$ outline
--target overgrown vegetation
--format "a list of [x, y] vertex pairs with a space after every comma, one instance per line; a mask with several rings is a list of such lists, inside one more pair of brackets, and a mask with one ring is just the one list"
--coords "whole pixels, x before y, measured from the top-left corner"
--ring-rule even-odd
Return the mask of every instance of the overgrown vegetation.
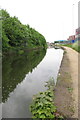
[[45, 48], [46, 46], [46, 41], [43, 35], [42, 35], [37, 31], [29, 26], [30, 25], [24, 25], [19, 21], [17, 17], [13, 16], [15, 17], [11, 17], [7, 11], [2, 9], [1, 11], [0, 9], [0, 13], [2, 13], [2, 16], [0, 16], [1, 20], [0, 18], [0, 21], [2, 21], [2, 45], [3, 53], [8, 52], [11, 50], [11, 51], [18, 50], [22, 50], [32, 48], [40, 47]]
[[80, 52], [80, 41], [78, 41], [72, 45], [72, 48], [77, 51]]
[[80, 41], [78, 41], [73, 44], [65, 44], [62, 46], [65, 46], [70, 47], [79, 52], [80, 52]]
[[55, 118], [54, 119], [56, 118], [59, 119], [57, 118], [62, 119], [64, 118], [59, 114], [57, 113], [57, 109], [55, 105], [54, 104], [53, 99], [54, 101], [54, 90], [53, 92], [54, 88], [53, 85], [54, 87], [54, 83], [53, 79], [50, 79], [47, 83], [48, 90], [44, 91], [46, 92], [41, 92], [33, 97], [33, 102], [31, 106], [30, 107], [30, 111], [32, 112], [33, 116], [33, 118], [48, 118], [48, 120], [51, 118]]

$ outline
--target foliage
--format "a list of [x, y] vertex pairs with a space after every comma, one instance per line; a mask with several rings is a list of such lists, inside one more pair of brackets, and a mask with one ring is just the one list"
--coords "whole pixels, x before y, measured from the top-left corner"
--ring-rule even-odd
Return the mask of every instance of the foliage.
[[72, 44], [63, 44], [63, 46], [72, 47]]
[[72, 48], [79, 52], [80, 52], [80, 41], [78, 41], [72, 45]]
[[50, 81], [47, 81], [45, 87], [47, 87], [51, 90], [54, 90], [55, 89], [55, 85], [53, 77], [48, 80]]
[[33, 104], [31, 106], [31, 111], [34, 116], [34, 118], [55, 118], [54, 114], [52, 113], [56, 112], [56, 108], [52, 102], [53, 102], [53, 92], [52, 92], [49, 90], [45, 91], [47, 92], [41, 92], [36, 96], [35, 97], [33, 101]]
[[71, 47], [72, 48], [80, 53], [80, 41], [78, 41], [72, 44], [64, 44], [63, 46]]
[[3, 53], [8, 51], [8, 53], [10, 49], [15, 50], [15, 48], [19, 50], [24, 49], [34, 48], [37, 47], [41, 47], [45, 48], [46, 46], [46, 41], [43, 35], [42, 35], [34, 29], [32, 28], [28, 25], [24, 25], [19, 21], [17, 17], [13, 16], [15, 17], [10, 17], [10, 16], [7, 12], [7, 11], [2, 9], [1, 11], [0, 9], [0, 14], [2, 11], [2, 16], [0, 16], [2, 19], [2, 39], [3, 45], [2, 43]]
[[60, 120], [64, 118], [58, 114], [58, 117], [56, 113], [57, 111], [56, 105], [55, 107], [53, 100], [54, 100], [54, 93], [52, 87], [53, 85], [54, 87], [54, 84], [53, 79], [50, 79], [47, 83], [48, 85], [47, 86], [49, 89], [44, 92], [41, 92], [33, 97], [33, 102], [30, 107], [30, 111], [32, 112], [33, 116], [33, 118], [43, 118], [41, 119], [46, 118], [51, 119], [51, 118], [55, 119], [56, 117], [58, 119], [59, 117]]
[[67, 87], [69, 88], [67, 88], [70, 93], [73, 91], [73, 88]]

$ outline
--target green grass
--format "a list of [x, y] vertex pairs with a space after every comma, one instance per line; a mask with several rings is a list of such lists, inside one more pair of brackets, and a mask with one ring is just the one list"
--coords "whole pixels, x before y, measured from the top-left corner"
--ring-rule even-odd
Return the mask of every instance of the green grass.
[[73, 44], [64, 44], [63, 46], [69, 47], [75, 50], [80, 53], [80, 41], [78, 41]]
[[80, 40], [78, 43], [78, 41], [72, 45], [72, 48], [77, 51], [80, 52]]

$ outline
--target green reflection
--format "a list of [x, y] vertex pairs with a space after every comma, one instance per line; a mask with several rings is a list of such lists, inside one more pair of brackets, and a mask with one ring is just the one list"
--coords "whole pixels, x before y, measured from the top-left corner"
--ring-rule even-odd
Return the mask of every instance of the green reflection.
[[31, 51], [27, 52], [22, 55], [18, 55], [12, 56], [11, 55], [4, 58], [3, 59], [2, 66], [3, 64], [2, 73], [2, 87], [3, 85], [2, 90], [2, 94], [3, 98], [2, 96], [2, 101], [5, 102], [9, 96], [10, 92], [11, 92], [16, 88], [17, 84], [18, 84], [23, 81], [23, 78], [24, 80], [26, 74], [28, 74], [28, 72], [32, 72], [35, 67], [41, 62], [44, 57], [46, 53], [46, 50], [39, 50], [35, 51]]

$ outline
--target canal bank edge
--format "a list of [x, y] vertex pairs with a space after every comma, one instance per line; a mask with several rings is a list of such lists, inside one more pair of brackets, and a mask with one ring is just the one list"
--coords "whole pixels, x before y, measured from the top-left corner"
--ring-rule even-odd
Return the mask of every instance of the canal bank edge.
[[[64, 53], [63, 58], [59, 72], [58, 76], [58, 80], [55, 88], [55, 98], [54, 102], [57, 107], [58, 112], [59, 112], [68, 118], [78, 118], [78, 80], [77, 76], [78, 72], [79, 71], [75, 70], [78, 68], [77, 63], [78, 65], [76, 57], [79, 58], [77, 57], [78, 53], [70, 48], [66, 47], [62, 47], [63, 50], [64, 48]], [[76, 75], [75, 80], [74, 80], [73, 76], [74, 78], [74, 73], [75, 71]], [[74, 71], [73, 70], [71, 69], [74, 69]], [[71, 67], [75, 67], [73, 68]], [[76, 85], [75, 83], [76, 81]], [[76, 67], [76, 69], [75, 68]]]

